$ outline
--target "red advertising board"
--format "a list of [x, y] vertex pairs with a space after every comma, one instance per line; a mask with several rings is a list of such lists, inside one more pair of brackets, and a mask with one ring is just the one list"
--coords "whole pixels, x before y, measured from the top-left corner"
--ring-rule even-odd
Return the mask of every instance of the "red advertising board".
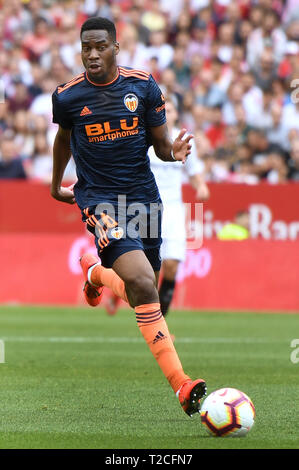
[[[248, 210], [250, 217], [250, 225], [251, 237], [254, 239], [279, 240], [299, 240], [299, 184], [293, 183], [274, 185], [266, 184], [250, 185], [228, 184], [210, 184], [210, 200], [204, 204], [203, 219], [204, 223], [203, 232], [204, 238], [208, 239], [213, 238], [224, 223], [228, 221], [232, 221], [236, 213], [241, 210]], [[182, 189], [185, 201], [196, 202], [194, 196], [194, 192], [190, 186], [186, 186]]]
[[[297, 231], [299, 224], [298, 207], [299, 185], [285, 185], [273, 186], [267, 185], [251, 186], [219, 184], [210, 186], [211, 200], [203, 205], [204, 237], [202, 245], [195, 249], [187, 250], [186, 260], [179, 268], [174, 306], [181, 308], [299, 312], [299, 245]], [[81, 253], [95, 251], [93, 239], [85, 230], [78, 208], [56, 202], [50, 198], [48, 187], [39, 184], [0, 182], [0, 245], [1, 267], [0, 303], [75, 304], [83, 303], [82, 288], [82, 278], [78, 261]], [[218, 241], [215, 236], [217, 230], [225, 221], [232, 220], [236, 211], [247, 207], [250, 212], [252, 238], [244, 241]], [[187, 187], [183, 189], [185, 200], [195, 202], [193, 190]]]
[[[293, 183], [274, 185], [267, 184], [249, 185], [224, 183], [224, 184], [209, 184], [211, 196], [209, 201], [204, 203], [203, 212], [204, 225], [203, 230], [204, 238], [210, 239], [215, 237], [217, 231], [226, 221], [230, 221], [239, 210], [248, 209], [250, 214], [250, 221], [252, 238], [260, 238], [270, 240], [294, 240], [299, 239], [299, 184]], [[40, 232], [47, 233], [83, 233], [84, 229], [78, 207], [60, 203], [51, 198], [49, 186], [38, 183], [7, 181], [0, 181], [0, 233]], [[187, 184], [183, 189], [184, 201], [195, 203], [194, 191]]]
[[36, 182], [12, 181], [7, 181], [0, 181], [0, 233], [22, 233], [26, 232], [33, 233], [81, 233], [85, 230], [81, 220], [80, 209], [75, 205], [64, 204], [54, 200], [50, 195], [50, 186]]
[[[299, 291], [298, 287], [299, 271], [299, 256], [298, 243], [290, 241], [281, 242], [258, 240], [248, 240], [240, 242], [222, 242], [218, 240], [204, 241], [203, 246], [197, 250], [187, 250], [186, 262], [180, 266], [174, 306], [182, 308], [241, 310], [286, 311], [299, 311]], [[2, 270], [0, 289], [0, 303], [59, 304], [77, 304], [82, 302], [82, 277], [78, 259], [85, 252], [96, 252], [92, 237], [87, 235], [25, 234], [20, 237], [17, 233], [8, 235], [0, 235], [0, 251]]]

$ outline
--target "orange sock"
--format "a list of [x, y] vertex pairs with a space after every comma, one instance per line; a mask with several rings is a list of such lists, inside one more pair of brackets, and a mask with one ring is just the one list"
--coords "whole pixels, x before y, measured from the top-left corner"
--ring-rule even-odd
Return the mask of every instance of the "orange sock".
[[183, 383], [191, 379], [184, 372], [180, 361], [170, 336], [168, 328], [164, 318], [161, 312], [159, 303], [152, 303], [135, 307], [137, 323], [143, 336], [160, 367], [175, 393], [176, 393]]
[[128, 302], [127, 295], [125, 289], [125, 285], [122, 279], [111, 269], [105, 268], [100, 265], [96, 265], [92, 270], [90, 279], [93, 284], [98, 285], [103, 285], [110, 288], [115, 294], [126, 302]]

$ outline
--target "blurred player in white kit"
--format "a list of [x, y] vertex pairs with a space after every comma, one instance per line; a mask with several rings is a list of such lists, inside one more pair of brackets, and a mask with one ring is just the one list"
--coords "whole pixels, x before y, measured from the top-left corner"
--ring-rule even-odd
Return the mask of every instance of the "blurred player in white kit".
[[[175, 286], [177, 270], [180, 262], [184, 261], [186, 249], [186, 234], [185, 211], [184, 204], [182, 200], [182, 185], [185, 181], [190, 183], [196, 191], [196, 198], [201, 201], [206, 201], [209, 197], [209, 190], [203, 178], [202, 173], [203, 169], [202, 164], [197, 155], [196, 145], [193, 140], [191, 153], [183, 166], [181, 162], [163, 162], [156, 156], [153, 146], [149, 148], [148, 153], [151, 165], [151, 169], [154, 174], [163, 204], [162, 229], [162, 243], [161, 247], [162, 269], [162, 280], [159, 290], [159, 294], [162, 314], [165, 316], [169, 309], [173, 297]], [[167, 125], [170, 137], [173, 141], [178, 135], [181, 130], [176, 126], [178, 119], [178, 113], [172, 101], [166, 98], [166, 109]], [[115, 315], [120, 299], [111, 292], [108, 297], [105, 305], [108, 314]]]

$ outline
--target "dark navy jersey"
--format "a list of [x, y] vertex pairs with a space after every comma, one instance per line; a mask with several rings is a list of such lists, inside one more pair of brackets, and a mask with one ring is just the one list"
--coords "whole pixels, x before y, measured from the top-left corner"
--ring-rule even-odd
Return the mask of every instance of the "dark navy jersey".
[[96, 84], [90, 81], [86, 73], [82, 73], [66, 84], [57, 87], [52, 97], [53, 101], [53, 122], [58, 123], [62, 128], [71, 129], [71, 149], [75, 161], [78, 180], [75, 186], [75, 195], [77, 203], [81, 209], [95, 205], [101, 202], [117, 202], [119, 195], [125, 195], [128, 202], [153, 202], [159, 200], [159, 194], [154, 177], [150, 169], [150, 163], [146, 152], [151, 144], [149, 128], [162, 125], [166, 122], [164, 98], [156, 82], [149, 73], [124, 67], [118, 67], [118, 73], [115, 79], [110, 83], [103, 85]]

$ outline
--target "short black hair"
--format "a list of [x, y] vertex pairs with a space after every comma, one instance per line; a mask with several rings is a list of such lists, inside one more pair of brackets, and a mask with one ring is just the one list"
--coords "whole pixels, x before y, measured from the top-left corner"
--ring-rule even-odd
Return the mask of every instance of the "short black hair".
[[80, 35], [81, 38], [84, 31], [93, 30], [106, 30], [113, 41], [116, 41], [116, 30], [115, 26], [113, 22], [106, 18], [100, 17], [91, 17], [84, 22], [81, 28]]

